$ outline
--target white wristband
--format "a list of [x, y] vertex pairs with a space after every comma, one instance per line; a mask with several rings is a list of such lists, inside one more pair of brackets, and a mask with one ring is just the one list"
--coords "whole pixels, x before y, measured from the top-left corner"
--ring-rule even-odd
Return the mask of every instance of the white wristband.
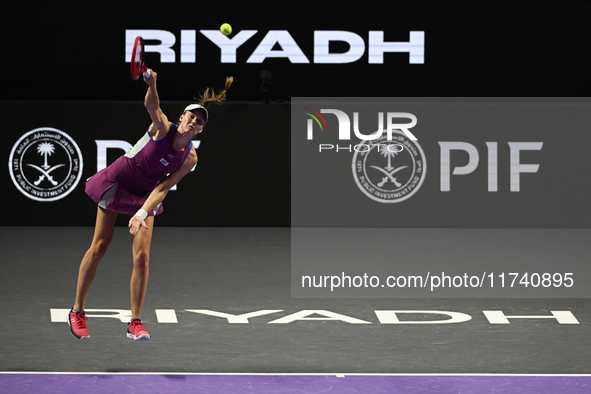
[[141, 209], [140, 208], [134, 216], [138, 216], [143, 220], [145, 220], [148, 216], [148, 214], [145, 210]]

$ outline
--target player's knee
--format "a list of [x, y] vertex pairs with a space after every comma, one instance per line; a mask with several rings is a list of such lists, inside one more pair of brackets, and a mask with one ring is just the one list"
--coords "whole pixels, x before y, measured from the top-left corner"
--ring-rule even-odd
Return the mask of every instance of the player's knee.
[[134, 251], [133, 260], [134, 266], [140, 268], [147, 268], [149, 264], [149, 254], [147, 251], [143, 250], [137, 250], [139, 251]]
[[100, 238], [96, 240], [92, 244], [91, 248], [92, 252], [97, 256], [102, 257], [106, 252], [110, 244], [111, 240], [110, 238], [106, 239], [104, 238]]

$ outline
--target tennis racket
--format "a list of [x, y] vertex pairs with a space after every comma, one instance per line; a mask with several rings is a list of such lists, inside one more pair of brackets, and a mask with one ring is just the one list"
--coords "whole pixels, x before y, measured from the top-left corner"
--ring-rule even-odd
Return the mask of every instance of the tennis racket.
[[138, 80], [143, 73], [147, 71], [148, 77], [150, 74], [149, 70], [147, 70], [147, 66], [144, 59], [144, 42], [142, 37], [138, 36], [135, 40], [132, 52], [130, 68], [131, 76], [133, 80]]

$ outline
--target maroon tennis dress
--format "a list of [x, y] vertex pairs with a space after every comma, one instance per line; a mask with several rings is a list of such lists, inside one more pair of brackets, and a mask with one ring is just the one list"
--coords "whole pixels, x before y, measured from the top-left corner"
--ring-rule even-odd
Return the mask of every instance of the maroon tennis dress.
[[[136, 143], [134, 147], [106, 168], [100, 171], [87, 180], [85, 191], [99, 206], [110, 211], [124, 214], [133, 215], [142, 207], [150, 194], [156, 187], [164, 175], [175, 171], [181, 167], [192, 149], [192, 142], [181, 152], [175, 152], [172, 146], [178, 125], [173, 123], [166, 137], [159, 141], [154, 141], [148, 132]], [[161, 203], [152, 212], [148, 212], [149, 216], [157, 215], [164, 211]]]

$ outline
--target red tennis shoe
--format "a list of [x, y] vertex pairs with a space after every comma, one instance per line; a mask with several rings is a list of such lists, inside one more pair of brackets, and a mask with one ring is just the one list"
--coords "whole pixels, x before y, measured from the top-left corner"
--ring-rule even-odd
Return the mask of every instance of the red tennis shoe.
[[68, 317], [68, 325], [70, 326], [70, 330], [73, 336], [81, 340], [86, 340], [90, 338], [90, 337], [86, 322], [87, 318], [84, 311], [76, 312], [70, 310]]
[[129, 339], [140, 340], [140, 341], [145, 340], [151, 340], [150, 334], [143, 328], [144, 323], [139, 319], [133, 319], [128, 325], [127, 332], [127, 336]]

